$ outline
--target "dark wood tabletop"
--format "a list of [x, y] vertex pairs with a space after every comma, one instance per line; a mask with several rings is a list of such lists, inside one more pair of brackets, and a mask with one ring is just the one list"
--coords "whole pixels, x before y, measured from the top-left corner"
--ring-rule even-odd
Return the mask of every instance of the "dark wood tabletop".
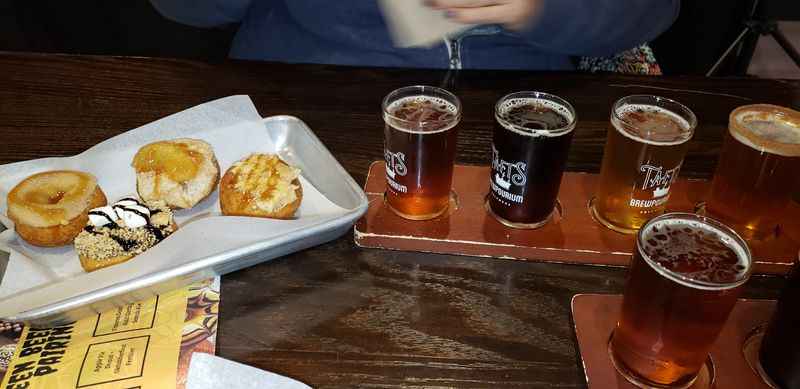
[[[496, 259], [362, 249], [355, 247], [351, 233], [332, 242], [224, 276], [217, 352], [224, 357], [295, 378], [317, 387], [586, 388], [571, 320], [570, 299], [577, 293], [622, 293], [625, 269], [522, 262]], [[497, 71], [462, 71], [457, 74], [425, 70], [378, 69], [243, 62], [206, 63], [164, 59], [0, 53], [0, 163], [79, 153], [98, 142], [161, 117], [216, 98], [237, 94], [250, 94], [261, 115], [293, 114], [306, 122], [356, 180], [363, 184], [370, 162], [382, 158], [382, 127], [379, 105], [384, 95], [397, 87], [415, 84], [446, 85], [462, 99], [464, 116], [460, 125], [458, 162], [468, 164], [488, 165], [493, 104], [503, 94], [518, 90], [542, 90], [562, 96], [575, 106], [579, 118], [567, 170], [597, 172], [612, 102], [621, 96], [639, 93], [656, 94], [680, 100], [694, 111], [700, 121], [681, 175], [693, 177], [711, 177], [730, 110], [739, 105], [761, 102], [800, 107], [800, 82], [752, 79], [682, 78]], [[753, 277], [744, 295], [749, 298], [775, 298], [783, 280], [775, 277]]]

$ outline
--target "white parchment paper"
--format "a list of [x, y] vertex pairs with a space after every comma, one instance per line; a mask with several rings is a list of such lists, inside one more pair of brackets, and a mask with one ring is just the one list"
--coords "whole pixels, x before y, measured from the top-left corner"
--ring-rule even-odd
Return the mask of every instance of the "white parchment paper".
[[0, 299], [34, 288], [42, 288], [57, 285], [52, 291], [51, 297], [74, 295], [95, 287], [106, 286], [246, 246], [301, 229], [322, 219], [334, 217], [347, 211], [326, 198], [301, 176], [304, 196], [295, 220], [281, 220], [221, 216], [217, 190], [208, 198], [193, 208], [176, 212], [177, 231], [156, 246], [127, 262], [90, 273], [84, 273], [72, 245], [56, 248], [43, 248], [29, 245], [16, 236], [12, 223], [6, 216], [8, 192], [20, 181], [31, 174], [51, 170], [70, 169], [93, 173], [111, 203], [124, 196], [136, 195], [134, 169], [130, 166], [133, 156], [141, 146], [154, 141], [185, 137], [205, 140], [211, 144], [223, 172], [235, 162], [254, 152], [282, 153], [268, 135], [261, 118], [248, 96], [232, 96], [203, 104], [172, 115], [109, 139], [74, 157], [41, 159], [0, 166], [0, 220], [8, 229], [0, 234], [0, 250], [10, 252], [10, 257], [0, 288]]
[[268, 388], [273, 389], [310, 389], [311, 387], [305, 384], [287, 377], [238, 363], [219, 357], [203, 353], [194, 353], [190, 362], [187, 378], [186, 389], [215, 389], [219, 388], [236, 389]]

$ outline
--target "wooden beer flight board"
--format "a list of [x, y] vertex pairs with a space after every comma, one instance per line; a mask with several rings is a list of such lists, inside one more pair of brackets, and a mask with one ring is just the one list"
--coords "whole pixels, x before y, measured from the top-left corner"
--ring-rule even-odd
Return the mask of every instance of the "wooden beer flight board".
[[[634, 246], [634, 235], [627, 235], [611, 231], [596, 222], [589, 213], [588, 202], [593, 193], [599, 175], [593, 174], [565, 172], [559, 194], [562, 212], [541, 228], [533, 230], [512, 229], [501, 224], [485, 211], [484, 201], [488, 191], [489, 167], [456, 165], [454, 171], [453, 188], [458, 198], [458, 208], [446, 215], [429, 221], [409, 221], [398, 216], [385, 206], [383, 196], [386, 186], [384, 161], [376, 161], [370, 167], [365, 187], [370, 204], [365, 216], [355, 225], [355, 243], [362, 247], [453, 254], [522, 260], [614, 266], [627, 266]], [[800, 207], [793, 202], [779, 236], [750, 244], [755, 262], [755, 274], [785, 274], [797, 259], [800, 242]], [[710, 188], [709, 181], [678, 178], [672, 186], [667, 210], [692, 212], [697, 204], [704, 200]]]
[[[750, 366], [744, 351], [746, 342], [754, 330], [768, 322], [774, 310], [775, 300], [757, 300], [739, 299], [732, 311], [710, 352], [714, 369], [703, 369], [696, 384], [689, 389], [709, 389], [708, 381], [713, 381], [712, 388], [723, 389], [730, 388], [771, 389]], [[623, 295], [608, 295], [580, 294], [573, 297], [571, 306], [576, 335], [589, 389], [637, 389], [616, 372], [610, 359], [607, 344], [620, 315]]]

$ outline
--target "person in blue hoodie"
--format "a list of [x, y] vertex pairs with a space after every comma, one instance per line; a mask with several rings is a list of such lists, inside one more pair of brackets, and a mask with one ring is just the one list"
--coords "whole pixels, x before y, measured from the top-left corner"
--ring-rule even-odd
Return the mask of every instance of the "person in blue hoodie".
[[456, 22], [478, 25], [430, 47], [418, 48], [399, 48], [394, 46], [376, 0], [151, 0], [152, 5], [164, 16], [178, 22], [199, 27], [212, 27], [240, 23], [231, 47], [230, 57], [240, 59], [367, 66], [437, 68], [516, 69], [543, 70], [574, 70], [579, 56], [610, 56], [654, 39], [674, 22], [679, 12], [679, 0], [406, 0], [421, 1]]

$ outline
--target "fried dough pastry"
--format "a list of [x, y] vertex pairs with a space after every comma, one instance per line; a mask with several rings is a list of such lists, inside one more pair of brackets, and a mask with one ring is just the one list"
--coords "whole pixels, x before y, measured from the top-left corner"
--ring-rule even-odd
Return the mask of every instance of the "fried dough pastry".
[[303, 196], [301, 183], [298, 178], [300, 174], [299, 169], [290, 166], [276, 155], [270, 154], [253, 154], [233, 165], [223, 176], [220, 186], [220, 206], [224, 215], [248, 216], [282, 219], [292, 218], [300, 205]]
[[174, 209], [186, 209], [191, 208], [211, 194], [216, 187], [219, 179], [220, 169], [212, 148], [207, 142], [201, 140], [186, 138], [181, 138], [172, 140], [155, 142], [141, 147], [134, 157], [132, 164], [136, 171], [137, 191], [142, 200], [146, 202], [163, 201], [170, 207]]
[[76, 171], [61, 170], [39, 173], [28, 177], [15, 186], [9, 193], [7, 199], [9, 218], [14, 222], [17, 234], [28, 243], [38, 246], [52, 247], [65, 245], [71, 243], [84, 227], [88, 219], [88, 211], [93, 208], [106, 205], [108, 199], [98, 185], [95, 177], [87, 173]]

